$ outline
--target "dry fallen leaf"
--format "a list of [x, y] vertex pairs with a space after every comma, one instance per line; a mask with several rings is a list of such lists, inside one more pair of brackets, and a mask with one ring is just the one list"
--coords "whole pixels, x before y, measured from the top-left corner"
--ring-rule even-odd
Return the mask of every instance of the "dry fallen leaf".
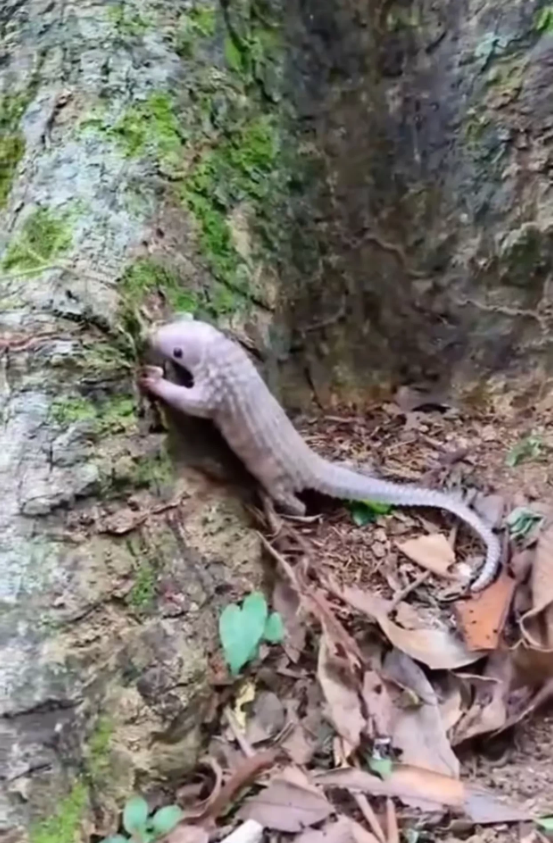
[[401, 759], [404, 764], [413, 765], [455, 777], [459, 777], [459, 762], [451, 748], [441, 716], [436, 694], [430, 682], [420, 667], [409, 656], [397, 650], [392, 650], [387, 656], [384, 663], [385, 673], [403, 687], [411, 688], [420, 704], [396, 709], [393, 718], [392, 745], [401, 751]]
[[500, 528], [505, 510], [505, 500], [503, 496], [498, 494], [492, 494], [488, 495], [478, 492], [472, 502], [472, 507], [481, 517], [485, 521], [493, 528]]
[[377, 596], [353, 587], [345, 587], [336, 591], [343, 600], [378, 623], [380, 627], [392, 644], [418, 661], [422, 662], [432, 669], [454, 669], [475, 662], [486, 653], [468, 650], [464, 643], [455, 637], [449, 630], [433, 628], [404, 630], [388, 618], [387, 613], [388, 604]]
[[[553, 648], [553, 612], [552, 608], [553, 598], [553, 524], [548, 524], [540, 534], [538, 539], [534, 564], [531, 574], [531, 583], [533, 606], [520, 620], [520, 626], [522, 635], [528, 645], [540, 649], [548, 650]], [[532, 619], [536, 619], [536, 623], [530, 623]]]
[[451, 406], [444, 394], [430, 391], [421, 387], [419, 388], [411, 386], [402, 386], [397, 389], [394, 399], [398, 407], [403, 413], [407, 414], [417, 409], [428, 408], [443, 408]]
[[209, 837], [208, 831], [204, 828], [200, 826], [183, 824], [179, 824], [170, 834], [163, 839], [168, 843], [208, 843]]
[[231, 776], [221, 787], [218, 781], [218, 788], [208, 798], [198, 805], [185, 811], [185, 817], [189, 820], [194, 820], [199, 824], [211, 826], [219, 815], [234, 798], [237, 793], [245, 787], [251, 784], [264, 772], [274, 765], [278, 753], [276, 749], [269, 749], [246, 758], [235, 768]]
[[338, 660], [332, 652], [332, 647], [326, 632], [321, 636], [318, 663], [318, 678], [328, 705], [331, 719], [338, 733], [349, 745], [354, 751], [359, 745], [361, 732], [365, 725], [365, 720], [361, 712], [359, 695], [350, 678]]
[[326, 822], [321, 829], [308, 829], [295, 837], [295, 843], [379, 843], [378, 839], [371, 833], [358, 823], [345, 816], [339, 815], [335, 822]]
[[299, 834], [295, 838], [295, 843], [352, 843], [352, 837], [349, 818], [339, 815], [335, 821], [328, 821], [319, 829], [308, 829]]
[[353, 839], [353, 843], [380, 843], [379, 839], [372, 832], [367, 830], [359, 823], [351, 819], [349, 819]]
[[528, 703], [525, 704], [516, 711], [510, 714], [500, 731], [507, 729], [520, 722], [530, 714], [550, 700], [553, 696], [553, 678], [547, 681], [537, 692]]
[[535, 552], [535, 548], [526, 548], [519, 551], [515, 551], [512, 555], [509, 561], [509, 568], [518, 584], [523, 583], [527, 578], [534, 564]]
[[467, 646], [471, 650], [496, 649], [507, 617], [516, 585], [516, 581], [503, 571], [495, 582], [483, 591], [472, 596], [468, 599], [458, 600], [455, 604], [455, 612]]
[[291, 662], [297, 663], [303, 650], [305, 644], [306, 628], [300, 617], [301, 600], [296, 591], [291, 584], [282, 580], [278, 580], [273, 590], [272, 605], [273, 609], [281, 615], [286, 632], [285, 638], [282, 645]]
[[221, 792], [223, 779], [223, 771], [215, 757], [209, 755], [202, 758], [196, 771], [196, 777], [199, 772], [201, 776], [200, 787], [200, 792], [205, 792], [210, 785], [212, 790], [204, 800], [198, 800], [196, 794], [197, 782], [181, 786], [177, 792], [177, 800], [187, 819], [195, 819], [208, 815], [211, 807], [219, 798]]
[[498, 652], [491, 654], [486, 663], [484, 678], [492, 681], [476, 680], [476, 690], [474, 699], [469, 709], [459, 721], [456, 726], [451, 740], [453, 745], [457, 745], [462, 742], [478, 735], [496, 731], [505, 724], [507, 715], [506, 702], [511, 685], [513, 673], [511, 652]]
[[392, 728], [393, 704], [385, 680], [374, 670], [364, 672], [362, 694], [368, 716], [367, 729], [370, 738], [390, 737]]
[[334, 812], [333, 807], [318, 788], [298, 782], [290, 781], [280, 774], [272, 779], [269, 785], [252, 798], [247, 800], [239, 810], [238, 815], [240, 819], [255, 819], [266, 828], [286, 832], [297, 832], [324, 820]]
[[400, 843], [399, 830], [395, 808], [393, 800], [387, 797], [386, 802], [386, 822], [388, 839], [387, 843]]
[[312, 773], [314, 780], [323, 787], [343, 788], [354, 793], [366, 793], [377, 796], [397, 797], [406, 804], [427, 811], [439, 810], [445, 807], [465, 813], [474, 823], [517, 822], [530, 819], [530, 814], [521, 807], [501, 802], [491, 791], [474, 787], [457, 779], [412, 766], [396, 765], [389, 776], [383, 779], [359, 769], [349, 768]]
[[233, 709], [233, 713], [237, 724], [243, 731], [245, 729], [247, 716], [244, 710], [244, 706], [255, 700], [256, 692], [255, 684], [251, 680], [247, 680], [242, 683], [239, 689]]
[[270, 691], [262, 691], [255, 699], [253, 707], [253, 717], [247, 722], [246, 735], [247, 740], [253, 745], [262, 741], [269, 740], [282, 730], [285, 723], [285, 715], [284, 706], [276, 694]]
[[440, 715], [447, 734], [454, 728], [461, 718], [463, 714], [463, 699], [461, 691], [461, 682], [455, 673], [447, 673], [440, 683], [441, 692], [439, 695], [440, 701], [439, 703]]
[[310, 762], [317, 747], [316, 741], [300, 720], [297, 713], [299, 701], [287, 699], [285, 703], [287, 724], [289, 724], [290, 731], [286, 738], [281, 741], [281, 745], [292, 760], [299, 765], [304, 765]]
[[420, 566], [442, 577], [452, 578], [449, 569], [455, 561], [455, 554], [451, 546], [443, 534], [438, 533], [418, 537], [397, 544], [398, 549], [411, 560]]
[[426, 624], [419, 614], [415, 607], [409, 603], [402, 601], [395, 607], [395, 620], [399, 625], [401, 627], [407, 629], [416, 629], [425, 628]]

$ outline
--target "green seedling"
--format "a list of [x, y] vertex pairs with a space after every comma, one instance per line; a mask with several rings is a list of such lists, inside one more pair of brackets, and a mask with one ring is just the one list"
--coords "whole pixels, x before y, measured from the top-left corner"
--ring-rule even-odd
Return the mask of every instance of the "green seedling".
[[128, 835], [118, 834], [103, 839], [100, 843], [151, 843], [158, 840], [171, 832], [181, 820], [183, 816], [181, 809], [176, 805], [165, 806], [150, 814], [147, 802], [141, 796], [134, 796], [126, 803], [123, 813], [123, 826]]
[[524, 460], [531, 459], [537, 459], [542, 455], [543, 449], [543, 443], [542, 438], [533, 432], [532, 434], [524, 438], [511, 449], [508, 454], [505, 461], [507, 466], [514, 467]]
[[362, 527], [374, 522], [379, 515], [385, 515], [390, 513], [394, 509], [391, 505], [368, 501], [352, 501], [347, 505], [352, 516], [352, 520], [358, 527]]
[[241, 607], [237, 604], [231, 604], [224, 609], [219, 619], [219, 633], [226, 661], [232, 673], [237, 676], [242, 667], [257, 656], [261, 642], [280, 643], [284, 637], [284, 629], [281, 617], [277, 612], [269, 613], [266, 600], [260, 592], [254, 592], [245, 598]]

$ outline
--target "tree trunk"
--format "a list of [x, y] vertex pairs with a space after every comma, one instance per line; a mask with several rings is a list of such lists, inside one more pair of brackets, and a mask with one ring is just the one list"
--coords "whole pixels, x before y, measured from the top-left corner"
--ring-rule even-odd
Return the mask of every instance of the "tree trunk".
[[[177, 310], [189, 310], [249, 337], [262, 353], [268, 378], [291, 408], [310, 401], [312, 386], [319, 403], [363, 402], [401, 380], [444, 381], [481, 404], [493, 400], [499, 390], [524, 391], [530, 400], [548, 375], [550, 354], [551, 197], [549, 189], [553, 13], [546, 2], [471, 2], [319, 0], [242, 0], [230, 3], [147, 0], [126, 3], [8, 0], [1, 9], [0, 100], [0, 281], [2, 389], [0, 552], [0, 838], [68, 841], [109, 829], [122, 798], [135, 787], [180, 774], [195, 762], [219, 607], [260, 581], [259, 546], [244, 518], [236, 467], [203, 426], [181, 420], [170, 443], [151, 407], [140, 400], [134, 384], [147, 325]], [[224, 484], [197, 472], [213, 458]]]

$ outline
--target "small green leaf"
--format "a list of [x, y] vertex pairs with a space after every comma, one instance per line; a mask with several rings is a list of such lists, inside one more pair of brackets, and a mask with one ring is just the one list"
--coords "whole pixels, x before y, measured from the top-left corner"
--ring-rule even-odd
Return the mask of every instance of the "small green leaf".
[[242, 610], [246, 618], [253, 635], [257, 635], [259, 640], [261, 639], [268, 615], [268, 609], [266, 600], [263, 594], [259, 592], [253, 592], [244, 599]]
[[354, 522], [359, 528], [375, 521], [378, 515], [384, 515], [390, 513], [393, 509], [392, 505], [368, 501], [350, 501], [349, 508]]
[[553, 831], [553, 815], [548, 817], [543, 817], [535, 820], [536, 824], [545, 831]]
[[267, 619], [263, 635], [263, 638], [270, 643], [275, 644], [281, 643], [283, 641], [285, 634], [284, 626], [281, 615], [277, 612], [273, 612]]
[[219, 633], [226, 660], [232, 673], [236, 675], [245, 664], [255, 656], [264, 632], [268, 612], [266, 600], [261, 593], [257, 592], [249, 595], [244, 601], [242, 610], [235, 604], [226, 607], [221, 614], [219, 622]]
[[534, 433], [524, 438], [511, 449], [507, 455], [505, 462], [508, 467], [514, 467], [522, 461], [526, 459], [537, 459], [542, 455], [543, 445], [541, 437]]
[[226, 661], [235, 676], [249, 659], [251, 650], [251, 640], [247, 635], [243, 622], [242, 611], [235, 603], [224, 608], [219, 620], [219, 633]]
[[530, 532], [539, 522], [543, 521], [543, 516], [524, 507], [516, 507], [509, 515], [506, 519], [506, 521], [511, 537], [517, 539], [525, 538]]
[[161, 808], [155, 813], [152, 819], [152, 830], [158, 834], [167, 834], [174, 829], [183, 817], [183, 811], [176, 805], [170, 805]]
[[128, 834], [133, 835], [144, 830], [147, 822], [149, 810], [146, 802], [141, 796], [133, 796], [125, 805], [123, 813], [123, 827]]
[[535, 19], [535, 27], [538, 32], [551, 32], [553, 29], [553, 6], [549, 5], [539, 11]]
[[239, 72], [242, 70], [243, 60], [242, 55], [237, 47], [231, 38], [227, 36], [224, 43], [224, 50], [225, 58], [230, 69]]
[[368, 765], [370, 769], [384, 780], [390, 776], [392, 772], [392, 760], [385, 758], [381, 758], [377, 756], [371, 756], [368, 760]]

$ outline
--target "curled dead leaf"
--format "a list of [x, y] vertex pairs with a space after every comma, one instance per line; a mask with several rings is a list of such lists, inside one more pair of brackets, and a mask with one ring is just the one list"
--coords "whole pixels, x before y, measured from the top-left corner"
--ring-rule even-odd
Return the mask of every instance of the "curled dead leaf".
[[483, 681], [480, 677], [476, 678], [474, 699], [469, 709], [458, 722], [453, 732], [452, 741], [453, 745], [457, 745], [464, 741], [479, 735], [497, 731], [505, 724], [507, 715], [506, 701], [510, 691], [513, 675], [513, 666], [511, 652], [499, 652], [491, 654], [486, 664], [483, 677], [491, 681]]
[[374, 670], [369, 670], [364, 673], [362, 695], [368, 716], [367, 729], [370, 738], [390, 737], [392, 729], [392, 720], [394, 708], [385, 680]]
[[339, 735], [346, 740], [351, 749], [355, 750], [359, 746], [361, 732], [365, 726], [365, 720], [361, 712], [361, 706], [358, 692], [350, 677], [343, 668], [343, 663], [336, 658], [332, 651], [332, 646], [325, 630], [320, 641], [318, 667], [318, 678], [328, 705], [330, 717]]
[[417, 767], [396, 765], [390, 776], [383, 779], [361, 770], [349, 768], [314, 773], [312, 778], [324, 788], [329, 787], [343, 788], [354, 793], [366, 793], [379, 796], [397, 797], [404, 803], [423, 810], [433, 811], [448, 808], [467, 815], [475, 823], [518, 822], [530, 819], [530, 813], [518, 805], [504, 803], [489, 790], [474, 787], [460, 780]]
[[494, 583], [484, 590], [467, 599], [457, 601], [454, 608], [468, 648], [472, 650], [496, 649], [507, 618], [516, 585], [516, 581], [503, 571]]
[[321, 829], [308, 829], [294, 838], [296, 843], [379, 843], [378, 839], [371, 833], [358, 823], [345, 816], [339, 815], [335, 822], [326, 822]]
[[425, 569], [439, 576], [451, 578], [452, 574], [449, 570], [455, 561], [455, 552], [443, 534], [436, 534], [420, 536], [397, 544], [398, 549], [411, 560]]
[[165, 843], [208, 843], [209, 835], [206, 829], [200, 826], [195, 825], [179, 824], [176, 828], [165, 837]]
[[446, 729], [442, 721], [436, 693], [422, 669], [409, 656], [397, 650], [392, 650], [387, 656], [384, 663], [384, 671], [403, 687], [410, 688], [419, 700], [419, 704], [415, 706], [396, 708], [393, 719], [392, 742], [393, 746], [401, 751], [401, 759], [404, 764], [415, 764], [420, 767], [455, 777], [459, 777], [459, 762], [452, 749], [446, 734]]
[[198, 805], [185, 811], [185, 819], [189, 821], [193, 820], [198, 824], [211, 826], [219, 815], [233, 799], [236, 793], [256, 780], [260, 774], [273, 766], [278, 754], [277, 748], [256, 753], [252, 756], [245, 758], [236, 768], [229, 779], [221, 786], [219, 781], [218, 786], [208, 798]]
[[[540, 534], [538, 539], [533, 567], [531, 573], [532, 607], [520, 620], [520, 627], [523, 638], [528, 645], [536, 649], [547, 650], [553, 650], [553, 524], [549, 524]], [[538, 618], [539, 615], [540, 623], [531, 624], [530, 621]]]
[[393, 645], [415, 659], [434, 669], [454, 669], [474, 662], [481, 658], [485, 653], [478, 651], [469, 651], [467, 647], [447, 629], [427, 628], [405, 630], [390, 620], [387, 614], [388, 604], [376, 595], [353, 587], [345, 587], [338, 592], [343, 600], [376, 622]]
[[[324, 820], [332, 814], [334, 809], [320, 789], [315, 786], [299, 781], [291, 781], [289, 776], [277, 775], [271, 780], [270, 784], [258, 794], [245, 802], [238, 812], [240, 819], [254, 819], [266, 828], [286, 832], [297, 832]], [[298, 775], [302, 771], [297, 770]]]

